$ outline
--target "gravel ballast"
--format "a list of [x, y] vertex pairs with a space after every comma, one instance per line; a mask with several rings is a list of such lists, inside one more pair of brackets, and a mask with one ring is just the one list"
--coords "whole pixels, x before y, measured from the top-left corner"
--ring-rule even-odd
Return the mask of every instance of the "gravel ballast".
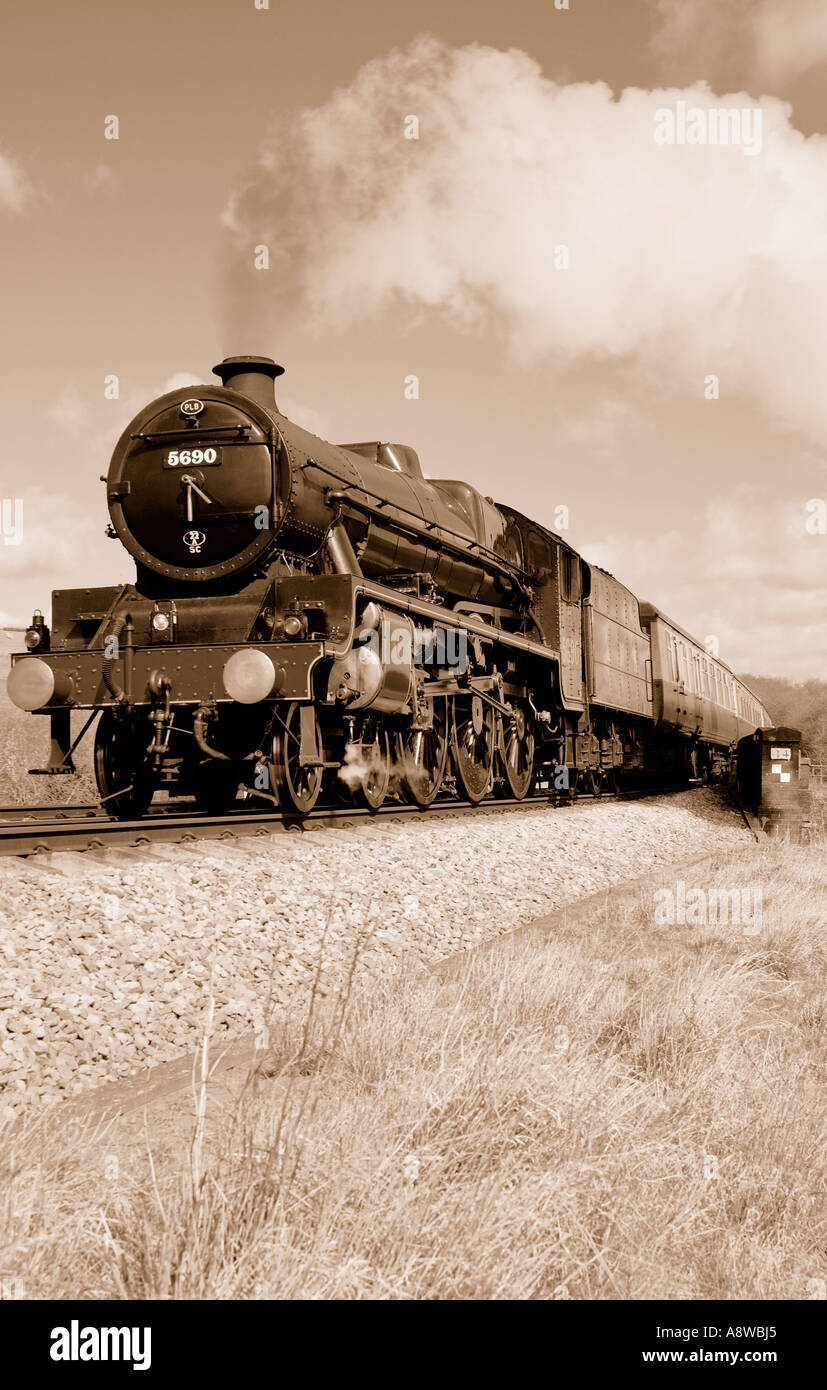
[[405, 963], [430, 962], [468, 948], [602, 888], [719, 849], [744, 845], [750, 833], [723, 798], [705, 788], [670, 796], [627, 803], [583, 803], [565, 810], [536, 804], [510, 811], [360, 823], [353, 827], [190, 845], [155, 845], [150, 852], [112, 851], [108, 862], [77, 853], [52, 855], [50, 868], [19, 860], [0, 861], [0, 1119], [45, 1098], [67, 1096], [191, 1051], [200, 1040], [209, 990], [215, 997], [215, 1028], [220, 1038], [237, 1037], [262, 1026], [268, 1007], [292, 1004], [310, 987], [322, 952], [322, 989], [332, 990], [347, 977], [358, 937], [369, 931], [358, 956], [358, 971], [379, 974]]

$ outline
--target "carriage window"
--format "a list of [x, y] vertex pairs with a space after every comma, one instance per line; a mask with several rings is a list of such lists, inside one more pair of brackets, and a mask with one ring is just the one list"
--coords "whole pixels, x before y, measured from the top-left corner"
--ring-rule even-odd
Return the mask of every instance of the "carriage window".
[[685, 659], [682, 643], [676, 637], [675, 642], [677, 660], [678, 674], [677, 679], [685, 686], [686, 682]]
[[680, 679], [680, 675], [677, 651], [677, 643], [674, 635], [670, 635], [668, 641], [671, 660], [672, 672], [673, 681], [678, 682]]

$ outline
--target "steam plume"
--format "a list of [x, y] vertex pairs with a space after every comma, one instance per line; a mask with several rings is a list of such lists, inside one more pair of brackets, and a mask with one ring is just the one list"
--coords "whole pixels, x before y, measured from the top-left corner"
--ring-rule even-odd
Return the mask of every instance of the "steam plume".
[[[827, 402], [821, 365], [827, 358], [827, 139], [805, 138], [791, 126], [789, 107], [773, 97], [715, 96], [703, 83], [684, 90], [625, 90], [617, 100], [603, 83], [561, 86], [544, 79], [537, 64], [522, 52], [471, 46], [456, 50], [426, 36], [371, 63], [322, 107], [305, 111], [264, 145], [254, 176], [232, 199], [224, 218], [237, 249], [236, 266], [255, 242], [270, 246], [272, 311], [328, 327], [394, 309], [396, 326], [426, 309], [476, 329], [483, 323], [504, 330], [515, 353], [525, 358], [629, 358], [657, 388], [696, 392], [706, 374], [717, 373], [723, 390], [747, 393], [778, 421], [820, 439], [827, 435]], [[733, 145], [660, 145], [654, 140], [655, 113], [681, 101], [692, 107], [758, 108], [763, 120], [762, 150], [753, 158]], [[235, 312], [240, 315], [250, 275], [236, 270], [229, 281]], [[419, 139], [404, 139], [404, 121], [411, 114], [419, 121]], [[555, 246], [568, 248], [569, 269], [555, 267]]]

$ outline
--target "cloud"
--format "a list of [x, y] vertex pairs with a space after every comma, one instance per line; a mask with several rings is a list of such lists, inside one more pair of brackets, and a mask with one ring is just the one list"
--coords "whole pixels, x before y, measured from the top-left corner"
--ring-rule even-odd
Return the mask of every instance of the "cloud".
[[656, 53], [671, 61], [677, 61], [694, 76], [702, 72], [709, 78], [717, 72], [736, 68], [775, 88], [827, 60], [827, 7], [824, 0], [690, 0], [648, 0], [656, 26], [652, 46]]
[[14, 212], [21, 211], [30, 196], [29, 185], [24, 175], [17, 165], [6, 156], [0, 154], [0, 206]]
[[19, 538], [18, 543], [7, 543], [7, 535], [0, 536], [0, 582], [5, 602], [16, 586], [34, 578], [45, 583], [41, 601], [50, 597], [47, 586], [52, 579], [61, 587], [64, 575], [76, 567], [85, 554], [88, 563], [90, 540], [102, 530], [105, 512], [102, 508], [92, 514], [82, 498], [55, 491], [41, 485], [28, 486], [6, 502], [6, 519], [21, 523], [15, 529]]
[[329, 438], [334, 425], [329, 417], [309, 407], [278, 391], [277, 386], [277, 400], [280, 411], [290, 419], [302, 428], [323, 439]]
[[614, 455], [622, 438], [631, 437], [638, 439], [645, 433], [651, 433], [653, 426], [650, 418], [629, 402], [615, 397], [604, 397], [589, 414], [572, 413], [569, 409], [558, 408], [556, 437], [563, 446], [572, 445], [589, 449], [603, 458]]
[[[204, 384], [204, 378], [193, 372], [185, 371], [181, 371], [170, 376], [161, 389], [161, 394], [164, 394], [194, 385], [200, 385]], [[147, 395], [147, 401], [152, 398]]]
[[74, 435], [82, 433], [91, 428], [94, 422], [94, 413], [88, 401], [83, 398], [75, 387], [67, 386], [48, 408], [46, 413], [51, 422], [60, 429]]
[[792, 679], [827, 678], [827, 652], [823, 615], [827, 608], [827, 536], [807, 534], [806, 498], [780, 497], [766, 489], [743, 483], [724, 500], [708, 501], [700, 517], [686, 516], [640, 546], [638, 537], [625, 530], [582, 545], [586, 558], [609, 569], [639, 597], [650, 601], [699, 638], [717, 637], [721, 657], [736, 670], [787, 676]]
[[758, 69], [774, 82], [780, 82], [802, 74], [827, 60], [827, 6], [823, 0], [766, 0], [756, 14], [755, 44]]
[[[722, 393], [752, 396], [770, 417], [823, 441], [827, 436], [827, 401], [821, 367], [827, 348], [827, 138], [803, 136], [790, 125], [790, 109], [775, 98], [715, 97], [703, 83], [684, 90], [625, 90], [618, 100], [604, 84], [555, 85], [525, 53], [472, 46], [456, 50], [428, 37], [372, 62], [323, 106], [304, 112], [265, 143], [250, 181], [236, 192], [224, 213], [229, 237], [229, 315], [234, 333], [249, 336], [251, 245], [268, 243], [271, 269], [256, 279], [256, 299], [270, 285], [272, 319], [342, 329], [390, 310], [401, 333], [428, 311], [475, 331], [503, 331], [518, 359], [626, 359], [660, 392], [697, 396], [708, 373], [719, 375]], [[658, 145], [654, 140], [655, 113], [682, 100], [695, 107], [757, 107], [763, 119], [762, 153], [750, 158], [738, 147]], [[419, 118], [419, 140], [403, 139], [404, 120], [411, 113]], [[568, 248], [569, 269], [557, 268], [559, 246]]]
[[99, 162], [93, 169], [85, 173], [82, 180], [84, 189], [88, 194], [92, 194], [101, 189], [114, 187], [117, 182], [117, 177], [112, 166], [104, 162]]

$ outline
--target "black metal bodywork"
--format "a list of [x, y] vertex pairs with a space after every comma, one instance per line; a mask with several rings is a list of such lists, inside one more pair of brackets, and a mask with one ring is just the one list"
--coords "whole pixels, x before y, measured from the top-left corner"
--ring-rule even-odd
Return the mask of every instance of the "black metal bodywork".
[[[51, 772], [70, 767], [69, 718], [71, 710], [106, 711], [117, 721], [127, 710], [152, 721], [155, 764], [168, 760], [170, 727], [193, 732], [204, 755], [222, 760], [221, 729], [237, 743], [238, 718], [228, 709], [239, 697], [226, 689], [227, 662], [251, 650], [270, 684], [258, 701], [253, 681], [249, 722], [270, 736], [272, 717], [298, 703], [317, 710], [319, 728], [301, 717], [302, 763], [322, 765], [325, 733], [366, 719], [365, 708], [381, 712], [394, 737], [431, 728], [434, 698], [473, 698], [501, 724], [520, 707], [537, 729], [538, 763], [601, 774], [644, 768], [648, 747], [734, 746], [733, 729], [714, 726], [699, 704], [692, 729], [669, 721], [661, 650], [651, 634], [666, 622], [655, 610], [643, 620], [637, 599], [611, 576], [584, 561], [561, 537], [460, 481], [424, 479], [416, 452], [408, 446], [372, 442], [339, 446], [320, 439], [290, 422], [276, 406], [272, 383], [282, 370], [268, 358], [233, 358], [215, 368], [223, 383], [169, 393], [146, 406], [124, 431], [115, 448], [106, 482], [111, 531], [136, 560], [136, 581], [113, 587], [54, 591], [51, 627], [27, 637], [28, 651], [14, 656], [9, 691], [25, 708], [52, 716]], [[359, 671], [350, 659], [377, 624], [390, 622], [408, 633], [460, 634], [469, 654], [460, 670], [424, 661], [381, 657], [377, 670]], [[34, 705], [28, 687], [49, 693]]]
[[775, 833], [782, 827], [798, 834], [811, 813], [811, 795], [809, 783], [809, 764], [801, 757], [801, 731], [785, 726], [757, 729], [739, 740], [737, 751], [737, 786], [747, 806], [770, 833]]

